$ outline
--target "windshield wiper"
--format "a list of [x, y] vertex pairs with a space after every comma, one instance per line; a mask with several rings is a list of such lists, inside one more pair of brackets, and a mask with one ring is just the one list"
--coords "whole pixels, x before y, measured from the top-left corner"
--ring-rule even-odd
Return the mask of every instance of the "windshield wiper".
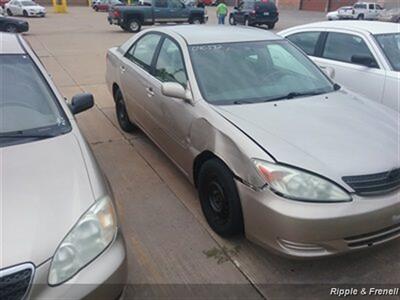
[[246, 100], [237, 100], [232, 103], [236, 105], [245, 104], [250, 104], [254, 103], [254, 102]]
[[0, 133], [0, 138], [10, 138], [17, 139], [30, 138], [41, 139], [54, 137], [57, 135], [53, 134], [49, 134], [47, 133], [41, 134], [37, 134], [27, 133], [23, 131], [13, 131], [15, 132], [4, 133]]
[[283, 96], [279, 96], [274, 98], [269, 98], [264, 101], [265, 102], [275, 101], [282, 100], [297, 98], [299, 97], [312, 96], [318, 95], [326, 93], [325, 91], [321, 92], [322, 91], [317, 92], [313, 91], [315, 92], [303, 92], [305, 93], [297, 92], [291, 92]]

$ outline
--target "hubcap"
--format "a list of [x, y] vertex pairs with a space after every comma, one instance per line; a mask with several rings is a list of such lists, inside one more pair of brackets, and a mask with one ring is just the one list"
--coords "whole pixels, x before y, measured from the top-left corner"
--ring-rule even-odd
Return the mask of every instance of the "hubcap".
[[7, 29], [7, 31], [11, 33], [15, 33], [17, 31], [15, 26], [9, 26]]
[[132, 31], [136, 31], [137, 30], [139, 25], [138, 24], [136, 21], [132, 21], [130, 24], [130, 28]]

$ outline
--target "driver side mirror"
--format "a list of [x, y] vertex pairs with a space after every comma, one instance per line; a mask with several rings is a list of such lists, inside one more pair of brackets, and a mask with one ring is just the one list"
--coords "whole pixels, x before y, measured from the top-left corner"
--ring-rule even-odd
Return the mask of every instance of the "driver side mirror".
[[356, 54], [351, 57], [351, 62], [357, 64], [365, 66], [371, 68], [377, 68], [378, 66], [374, 58], [368, 55]]
[[164, 82], [161, 87], [161, 91], [164, 96], [181, 99], [189, 102], [193, 100], [192, 99], [191, 93], [180, 84], [176, 82]]
[[94, 105], [94, 99], [92, 94], [88, 93], [84, 93], [76, 95], [71, 99], [71, 103], [69, 105], [70, 108], [72, 113], [75, 114], [85, 111], [93, 107]]

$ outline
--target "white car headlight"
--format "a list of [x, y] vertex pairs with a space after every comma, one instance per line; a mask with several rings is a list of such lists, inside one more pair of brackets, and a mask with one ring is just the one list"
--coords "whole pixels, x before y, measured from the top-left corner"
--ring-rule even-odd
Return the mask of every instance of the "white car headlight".
[[336, 184], [319, 176], [294, 168], [289, 167], [256, 159], [252, 159], [259, 173], [265, 180], [270, 189], [277, 194], [289, 199], [302, 201], [317, 202], [343, 202], [352, 200], [351, 196], [343, 189]]
[[64, 282], [72, 277], [93, 260], [107, 248], [113, 240], [117, 231], [117, 222], [115, 210], [112, 202], [109, 197], [104, 197], [96, 202], [78, 221], [60, 244], [55, 253], [52, 260], [49, 272], [48, 283], [51, 285], [57, 285]]

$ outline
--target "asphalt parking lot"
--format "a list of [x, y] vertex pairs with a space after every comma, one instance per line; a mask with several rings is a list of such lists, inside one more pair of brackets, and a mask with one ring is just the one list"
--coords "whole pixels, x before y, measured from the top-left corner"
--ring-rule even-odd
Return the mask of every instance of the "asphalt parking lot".
[[[289, 260], [275, 255], [244, 239], [225, 240], [215, 235], [205, 222], [197, 198], [196, 191], [159, 149], [140, 131], [130, 134], [122, 133], [117, 124], [112, 97], [107, 90], [105, 82], [105, 60], [106, 50], [127, 40], [132, 35], [122, 31], [119, 27], [107, 25], [106, 14], [96, 12], [86, 7], [70, 7], [68, 14], [57, 15], [50, 12], [46, 18], [29, 18], [30, 32], [24, 35], [40, 58], [63, 95], [69, 99], [75, 94], [88, 91], [95, 95], [96, 106], [77, 117], [80, 126], [113, 188], [127, 245], [129, 272], [126, 295], [128, 299], [183, 298], [190, 296], [194, 299], [212, 295], [214, 299], [230, 298], [235, 299], [314, 299], [329, 298], [329, 288], [341, 284], [350, 285], [360, 284], [365, 285], [396, 284], [400, 283], [400, 240], [363, 252], [326, 259], [303, 261]], [[281, 11], [281, 20], [277, 25], [276, 30], [299, 24], [323, 19], [324, 15], [320, 13], [292, 11]], [[209, 8], [210, 23], [216, 23], [214, 10]], [[305, 286], [309, 288], [307, 293], [302, 290]]]

